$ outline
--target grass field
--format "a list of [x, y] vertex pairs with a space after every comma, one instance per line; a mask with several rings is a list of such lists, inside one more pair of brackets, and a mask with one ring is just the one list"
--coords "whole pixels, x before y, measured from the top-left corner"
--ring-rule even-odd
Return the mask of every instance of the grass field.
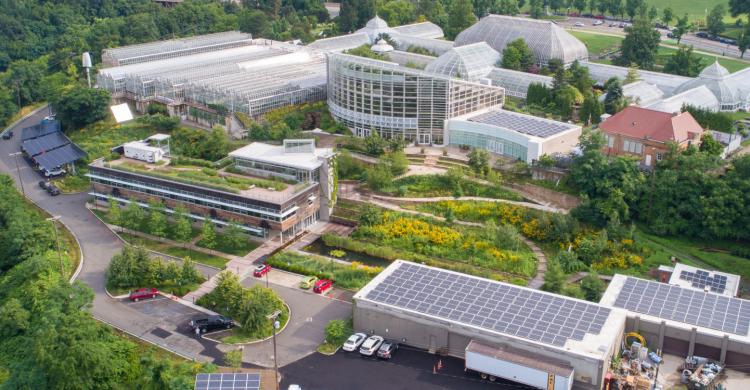
[[[688, 14], [688, 18], [691, 22], [698, 19], [705, 20], [706, 14], [706, 9], [709, 13], [717, 4], [723, 4], [727, 10], [728, 8], [728, 2], [724, 0], [694, 0], [690, 1], [682, 0], [646, 0], [646, 4], [650, 7], [655, 5], [661, 17], [663, 9], [670, 7], [674, 12], [675, 16], [680, 17], [686, 13]], [[725, 22], [729, 23], [735, 21], [728, 12], [725, 16]], [[675, 24], [674, 20], [671, 24]]]
[[[612, 63], [607, 59], [597, 58], [611, 52], [620, 45], [623, 39], [622, 37], [597, 34], [579, 31], [568, 31], [574, 36], [583, 42], [587, 47], [593, 62], [606, 63]], [[750, 67], [750, 63], [742, 61], [726, 58], [718, 58], [719, 63], [731, 72], [733, 72]], [[662, 66], [666, 62], [668, 57], [674, 53], [676, 49], [668, 47], [660, 47], [657, 59], [657, 70], [660, 65]], [[703, 54], [695, 54], [701, 58], [705, 66], [711, 64], [717, 57], [713, 55]]]

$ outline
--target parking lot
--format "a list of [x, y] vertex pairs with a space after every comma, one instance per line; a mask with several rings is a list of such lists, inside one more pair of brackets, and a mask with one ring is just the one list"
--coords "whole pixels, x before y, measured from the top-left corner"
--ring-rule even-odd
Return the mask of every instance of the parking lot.
[[[464, 373], [464, 360], [451, 357], [442, 357], [402, 346], [389, 361], [373, 358], [365, 358], [354, 352], [344, 352], [340, 349], [333, 357], [316, 353], [282, 368], [281, 372], [282, 376], [281, 388], [285, 389], [291, 384], [299, 384], [305, 390], [395, 389], [460, 389], [464, 390], [483, 389], [504, 389], [523, 390], [531, 388], [518, 384], [499, 380], [496, 382], [482, 381], [476, 373]], [[433, 374], [433, 367], [437, 364], [440, 359], [443, 368]]]

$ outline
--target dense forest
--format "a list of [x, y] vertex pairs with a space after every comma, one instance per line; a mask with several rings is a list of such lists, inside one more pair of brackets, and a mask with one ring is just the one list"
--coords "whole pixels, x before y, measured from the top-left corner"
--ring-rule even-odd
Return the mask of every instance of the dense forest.
[[66, 264], [65, 276], [61, 276], [52, 223], [45, 221], [45, 216], [17, 192], [10, 177], [0, 174], [0, 389], [92, 389], [96, 388], [151, 389], [192, 389], [194, 376], [197, 371], [213, 370], [211, 366], [172, 360], [157, 356], [153, 351], [116, 334], [109, 328], [93, 319], [89, 311], [94, 293], [86, 286], [78, 282], [71, 284], [66, 280], [73, 267], [62, 244], [63, 259]]

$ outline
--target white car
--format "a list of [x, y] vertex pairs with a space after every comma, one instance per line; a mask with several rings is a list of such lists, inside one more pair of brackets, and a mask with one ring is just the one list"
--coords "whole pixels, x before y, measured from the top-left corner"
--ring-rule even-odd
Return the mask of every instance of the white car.
[[377, 351], [384, 340], [382, 336], [373, 335], [368, 338], [361, 346], [359, 350], [360, 354], [364, 356], [372, 356]]
[[603, 25], [604, 22], [602, 20], [598, 20], [594, 22], [593, 25], [596, 26]]
[[357, 350], [363, 343], [367, 337], [365, 333], [356, 333], [351, 335], [343, 345], [342, 349], [345, 351], [350, 352]]
[[576, 27], [584, 27], [584, 23], [581, 22], [577, 22], [573, 25]]

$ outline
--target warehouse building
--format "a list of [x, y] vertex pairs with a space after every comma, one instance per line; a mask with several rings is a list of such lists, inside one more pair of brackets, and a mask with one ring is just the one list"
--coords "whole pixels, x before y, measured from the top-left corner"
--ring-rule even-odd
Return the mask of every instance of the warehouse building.
[[524, 114], [493, 108], [446, 120], [445, 131], [446, 136], [445, 144], [450, 145], [484, 149], [493, 153], [529, 163], [540, 160], [541, 155], [568, 154], [574, 150], [578, 143], [582, 128], [573, 124], [546, 119]]
[[[314, 139], [304, 140], [285, 140], [282, 146], [252, 143], [231, 153], [229, 157], [234, 169], [221, 171], [204, 181], [198, 173], [191, 174], [190, 170], [201, 171], [205, 168], [183, 166], [176, 172], [165, 164], [146, 164], [127, 158], [106, 162], [100, 159], [90, 164], [88, 174], [93, 186], [91, 194], [102, 206], [112, 199], [124, 205], [134, 202], [143, 207], [149, 207], [148, 201], [161, 202], [167, 213], [173, 213], [177, 206], [185, 207], [194, 221], [209, 219], [218, 226], [226, 226], [232, 221], [237, 222], [243, 230], [251, 234], [263, 237], [279, 236], [282, 241], [299, 233], [319, 220], [327, 220], [335, 199], [333, 192], [336, 180], [333, 165], [334, 154], [331, 148], [315, 148]], [[273, 188], [266, 188], [253, 184], [240, 188], [223, 184], [222, 178], [236, 178], [235, 182], [255, 178], [285, 180], [285, 184]], [[245, 172], [246, 176], [235, 172]]]
[[[615, 275], [599, 303], [603, 306], [627, 311], [626, 330], [640, 333], [646, 340], [651, 349], [661, 349], [664, 353], [680, 356], [700, 356], [717, 360], [726, 364], [728, 368], [746, 372], [750, 370], [750, 301], [723, 295], [724, 291], [733, 287], [721, 278], [711, 278], [711, 287], [716, 286], [716, 290], [705, 291], [705, 288], [695, 288], [691, 283], [668, 284], [622, 275]], [[702, 281], [701, 275], [691, 275]]]
[[541, 66], [545, 66], [551, 59], [559, 59], [566, 65], [571, 65], [575, 60], [583, 61], [588, 59], [588, 50], [582, 42], [551, 21], [501, 15], [488, 15], [472, 26], [457, 35], [454, 46], [461, 46], [484, 41], [501, 54], [509, 43], [520, 38], [524, 40], [533, 53], [536, 63]]
[[493, 375], [534, 386], [547, 388], [548, 380], [553, 381], [556, 389], [564, 388], [601, 389], [612, 356], [618, 354], [625, 325], [625, 312], [589, 302], [419, 264], [398, 260], [391, 264], [354, 296], [354, 326], [357, 330], [378, 334], [414, 347], [467, 359], [467, 366], [473, 370], [500, 368]]

